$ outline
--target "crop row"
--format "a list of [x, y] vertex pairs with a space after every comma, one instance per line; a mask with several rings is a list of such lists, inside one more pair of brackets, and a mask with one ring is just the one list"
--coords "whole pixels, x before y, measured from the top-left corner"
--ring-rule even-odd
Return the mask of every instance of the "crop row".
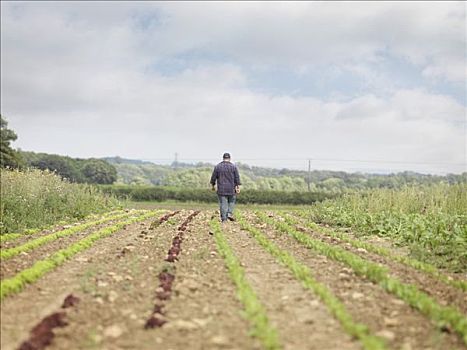
[[99, 225], [107, 222], [124, 218], [132, 215], [130, 212], [121, 214], [110, 216], [94, 221], [88, 222], [59, 231], [43, 236], [37, 238], [27, 242], [19, 246], [1, 250], [0, 257], [3, 261], [11, 258], [23, 252], [27, 252], [32, 250], [45, 244], [66, 236], [85, 230], [91, 227]]
[[[147, 329], [161, 327], [168, 321], [163, 317], [165, 314], [164, 310], [166, 301], [171, 298], [172, 290], [172, 286], [175, 279], [175, 273], [176, 269], [174, 265], [163, 266], [162, 271], [158, 274], [159, 282], [159, 287], [157, 288], [156, 297], [157, 300], [151, 315], [147, 321], [144, 328]], [[189, 215], [177, 229], [177, 234], [174, 238], [165, 261], [173, 263], [178, 260], [178, 256], [181, 251], [181, 244], [187, 227], [194, 217], [199, 214], [199, 211], [195, 211]], [[159, 221], [159, 223], [166, 221], [171, 217], [178, 213], [180, 211], [176, 211], [162, 217]]]
[[129, 219], [101, 229], [89, 235], [66, 248], [60, 250], [56, 252], [48, 258], [38, 261], [31, 267], [23, 270], [11, 278], [0, 281], [0, 300], [2, 300], [6, 297], [19, 292], [27, 285], [35, 282], [48, 272], [61, 265], [78, 253], [90, 248], [95, 242], [118, 231], [127, 225], [137, 222], [145, 220], [158, 214], [160, 211], [154, 212], [146, 212], [141, 215], [133, 217]]
[[260, 340], [265, 349], [270, 350], [274, 350], [283, 349], [279, 341], [277, 331], [269, 322], [264, 306], [262, 305], [253, 289], [246, 279], [244, 270], [241, 266], [239, 261], [230, 247], [222, 231], [219, 223], [217, 219], [210, 220], [210, 226], [215, 238], [218, 250], [223, 259], [231, 278], [235, 285], [237, 290], [237, 295], [245, 310], [245, 316], [250, 323], [252, 328], [252, 335]]
[[0, 235], [0, 244], [4, 243], [5, 242], [14, 240], [22, 236], [24, 234], [18, 233], [5, 233]]
[[251, 225], [239, 214], [237, 214], [238, 221], [241, 227], [252, 235], [259, 244], [281, 263], [289, 269], [292, 273], [302, 284], [305, 288], [310, 290], [317, 295], [326, 306], [330, 312], [340, 323], [346, 332], [360, 341], [365, 349], [369, 350], [382, 349], [386, 348], [382, 339], [370, 334], [367, 326], [354, 321], [344, 306], [334, 294], [324, 285], [315, 280], [310, 269], [296, 260], [295, 258], [286, 251], [281, 249], [267, 238], [261, 231]]
[[[5, 233], [0, 235], [0, 244], [7, 241], [11, 241], [23, 236], [28, 235], [32, 235], [41, 231], [53, 229], [61, 225], [66, 225], [73, 224], [74, 221], [62, 221], [50, 226], [39, 228], [27, 229], [22, 232], [18, 233]], [[102, 219], [103, 218], [114, 215], [118, 213], [122, 212], [122, 210], [116, 210], [109, 212], [99, 215]], [[98, 216], [95, 214], [91, 214], [83, 219], [83, 223], [90, 220], [94, 220]]]
[[278, 221], [270, 218], [263, 213], [257, 212], [257, 216], [264, 222], [273, 226], [280, 231], [285, 233], [291, 236], [306, 247], [337, 261], [341, 262], [350, 267], [359, 275], [367, 278], [372, 282], [377, 283], [387, 291], [395, 295], [408, 304], [433, 320], [441, 327], [452, 327], [461, 337], [467, 345], [467, 318], [458, 310], [451, 306], [442, 306], [425, 293], [421, 291], [415, 286], [403, 283], [399, 280], [390, 276], [386, 268], [366, 260], [337, 246], [333, 246], [311, 237], [311, 236], [298, 231], [287, 223]]
[[181, 244], [183, 240], [184, 236], [184, 233], [188, 225], [192, 220], [195, 216], [199, 214], [199, 211], [195, 211], [187, 217], [184, 221], [178, 228], [178, 234], [173, 238], [172, 245], [168, 252], [168, 254], [166, 260], [168, 262], [174, 262], [179, 259], [178, 258], [179, 253], [180, 255], [181, 249]]
[[166, 214], [157, 220], [153, 222], [150, 226], [150, 228], [151, 230], [156, 228], [166, 221], [167, 221], [172, 217], [180, 213], [180, 210], [177, 210]]
[[[445, 283], [467, 292], [467, 282], [463, 281], [454, 280], [440, 271], [433, 265], [410, 258], [406, 256], [396, 255], [386, 248], [376, 246], [360, 240], [351, 238], [346, 234], [329, 229], [312, 222], [306, 222], [307, 227], [315, 231], [340, 240], [350, 244], [356, 248], [363, 248], [368, 251], [390, 259], [391, 260], [408, 266], [428, 274]], [[289, 214], [281, 212], [280, 214], [290, 225], [295, 225], [299, 222]], [[304, 219], [308, 219], [307, 213], [298, 211], [297, 214]]]

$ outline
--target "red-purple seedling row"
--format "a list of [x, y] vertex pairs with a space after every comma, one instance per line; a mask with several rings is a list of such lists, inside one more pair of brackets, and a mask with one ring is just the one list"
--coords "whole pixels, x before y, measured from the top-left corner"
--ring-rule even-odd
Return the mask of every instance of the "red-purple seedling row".
[[183, 223], [178, 227], [178, 235], [173, 238], [172, 245], [168, 252], [168, 257], [167, 255], [166, 261], [171, 262], [178, 260], [178, 255], [180, 254], [181, 250], [181, 244], [183, 240], [183, 235], [188, 225], [192, 220], [195, 216], [199, 214], [199, 211], [195, 211], [187, 217]]
[[[164, 271], [159, 274], [159, 287], [156, 295], [157, 301], [154, 307], [152, 315], [147, 321], [144, 328], [147, 329], [162, 327], [167, 321], [161, 317], [165, 314], [164, 309], [164, 302], [170, 298], [172, 290], [172, 285], [175, 279], [175, 275]], [[171, 249], [170, 247], [166, 261], [173, 262], [176, 260], [181, 250], [181, 244], [183, 240], [183, 234], [189, 224], [195, 216], [199, 214], [199, 210], [188, 216], [182, 224], [178, 228], [178, 234], [173, 238]]]
[[[30, 337], [20, 345], [19, 350], [40, 350], [44, 349], [51, 344], [55, 335], [53, 331], [55, 328], [59, 328], [67, 326], [66, 317], [66, 311], [57, 311], [45, 317], [30, 331]], [[62, 309], [73, 307], [79, 303], [80, 299], [71, 294], [64, 299], [62, 306]]]
[[171, 213], [169, 213], [163, 216], [159, 219], [159, 224], [161, 224], [169, 219], [169, 218], [174, 216], [180, 212], [180, 210], [176, 210], [178, 211], [175, 211]]
[[175, 279], [175, 275], [164, 271], [159, 274], [159, 289], [157, 293], [156, 292], [156, 297], [158, 300], [155, 305], [151, 317], [147, 321], [145, 325], [145, 329], [156, 328], [160, 327], [168, 322], [161, 317], [165, 314], [164, 309], [164, 301], [169, 300], [172, 290], [172, 284]]

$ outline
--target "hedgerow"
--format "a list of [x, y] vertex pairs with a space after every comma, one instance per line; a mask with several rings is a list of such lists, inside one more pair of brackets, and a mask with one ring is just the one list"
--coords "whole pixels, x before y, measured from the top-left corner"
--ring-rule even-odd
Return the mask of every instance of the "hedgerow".
[[[174, 200], [184, 202], [188, 201], [208, 203], [215, 203], [218, 199], [216, 193], [209, 190], [210, 189], [182, 188], [158, 186], [109, 185], [103, 185], [99, 187], [105, 192], [109, 193], [123, 199], [127, 199], [135, 201], [155, 201], [160, 202], [168, 200]], [[260, 190], [246, 189], [237, 196], [237, 203], [242, 204], [281, 204], [302, 205], [311, 204], [329, 198], [333, 198], [333, 195], [317, 192], [295, 192]]]

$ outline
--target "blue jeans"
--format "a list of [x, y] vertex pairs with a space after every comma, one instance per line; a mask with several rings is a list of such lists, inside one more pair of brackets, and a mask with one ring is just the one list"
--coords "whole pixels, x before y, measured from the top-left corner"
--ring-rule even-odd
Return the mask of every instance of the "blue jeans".
[[228, 216], [234, 215], [233, 214], [233, 212], [235, 204], [236, 199], [236, 195], [218, 195], [220, 208], [220, 213], [221, 219], [222, 221], [226, 221]]

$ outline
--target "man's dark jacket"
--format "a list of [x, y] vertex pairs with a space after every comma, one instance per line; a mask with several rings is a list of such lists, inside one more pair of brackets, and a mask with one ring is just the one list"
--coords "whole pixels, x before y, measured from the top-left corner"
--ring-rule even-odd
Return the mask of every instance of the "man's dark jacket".
[[237, 167], [232, 163], [227, 161], [223, 161], [215, 166], [212, 174], [210, 183], [213, 185], [217, 184], [217, 191], [218, 195], [232, 195], [236, 194], [235, 187], [241, 185], [239, 173]]

